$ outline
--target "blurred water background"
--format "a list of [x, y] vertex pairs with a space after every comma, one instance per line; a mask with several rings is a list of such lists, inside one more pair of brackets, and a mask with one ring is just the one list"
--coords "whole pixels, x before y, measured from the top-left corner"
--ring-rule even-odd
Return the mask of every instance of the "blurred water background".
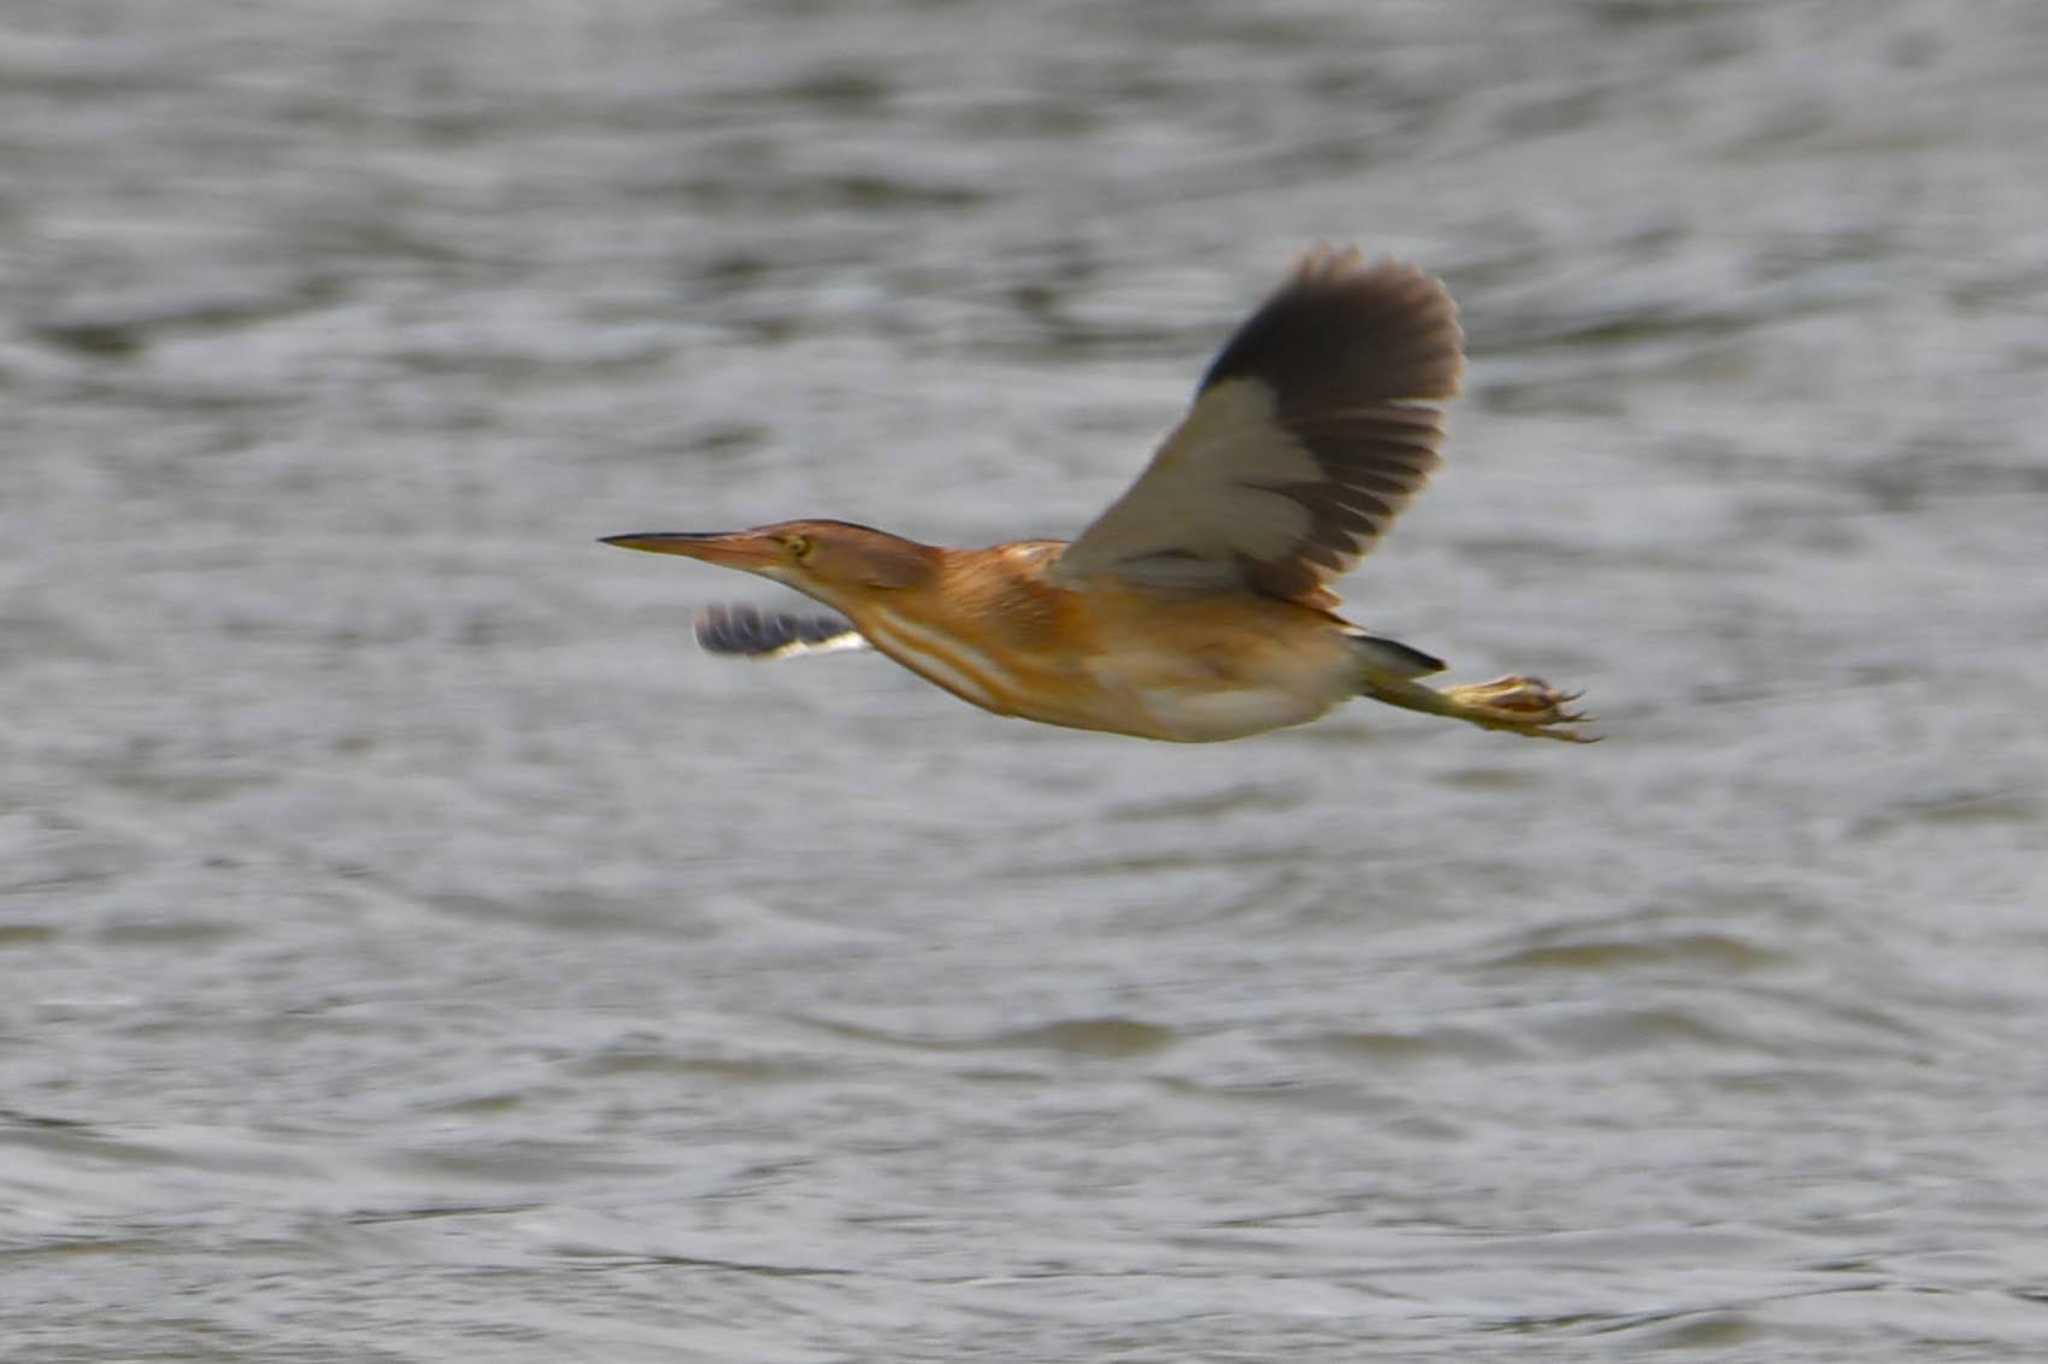
[[[2048, 722], [2048, 7], [2029, 0], [1421, 0], [1027, 4], [796, 0], [17, 0], [0, 29], [0, 1354], [11, 1360], [515, 1361], [2032, 1360], [2048, 1356]], [[1587, 689], [1611, 740], [1592, 750], [1533, 743], [1362, 704], [1312, 727], [1227, 746], [1171, 747], [991, 719], [871, 656], [751, 668], [695, 652], [691, 611], [772, 587], [592, 544], [598, 534], [835, 515], [950, 544], [1073, 532], [1131, 477], [1235, 319], [1316, 239], [1415, 258], [1461, 300], [1475, 364], [1440, 480], [1349, 585], [1351, 614], [1480, 678], [1519, 668]]]

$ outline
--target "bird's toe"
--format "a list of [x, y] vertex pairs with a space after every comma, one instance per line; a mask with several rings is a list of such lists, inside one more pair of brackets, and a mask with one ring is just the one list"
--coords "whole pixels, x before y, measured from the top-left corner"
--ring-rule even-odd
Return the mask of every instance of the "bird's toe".
[[1447, 694], [1457, 703], [1465, 718], [1485, 727], [1570, 742], [1594, 742], [1598, 739], [1565, 727], [1586, 723], [1591, 717], [1570, 707], [1584, 693], [1559, 691], [1540, 678], [1512, 675], [1491, 682], [1447, 689]]

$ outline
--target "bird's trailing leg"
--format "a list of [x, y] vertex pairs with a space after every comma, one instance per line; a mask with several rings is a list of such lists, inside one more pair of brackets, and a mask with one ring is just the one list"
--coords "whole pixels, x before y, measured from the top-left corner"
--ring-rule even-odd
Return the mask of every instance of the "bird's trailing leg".
[[1590, 743], [1598, 738], [1567, 727], [1587, 722], [1591, 717], [1568, 708], [1580, 693], [1562, 693], [1539, 679], [1512, 674], [1487, 683], [1455, 685], [1439, 690], [1413, 680], [1370, 671], [1362, 684], [1363, 693], [1383, 702], [1408, 709], [1460, 719], [1485, 728], [1569, 742]]

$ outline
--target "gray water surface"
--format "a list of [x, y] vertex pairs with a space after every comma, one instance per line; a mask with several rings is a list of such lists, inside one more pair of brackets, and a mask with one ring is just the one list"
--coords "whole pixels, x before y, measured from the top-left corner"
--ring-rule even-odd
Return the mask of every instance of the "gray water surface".
[[[2019, 0], [1064, 4], [70, 0], [0, 14], [0, 1356], [17, 1360], [507, 1361], [2030, 1360], [2048, 1355], [2048, 738], [2048, 7]], [[1349, 585], [1351, 614], [1480, 678], [1519, 669], [1587, 689], [1607, 744], [1536, 744], [1362, 704], [1311, 727], [1226, 746], [1163, 746], [993, 719], [871, 656], [749, 667], [698, 654], [687, 622], [708, 601], [787, 602], [764, 584], [593, 545], [595, 535], [836, 515], [951, 544], [1073, 532], [1130, 479], [1234, 320], [1316, 239], [1409, 256], [1443, 275], [1461, 301], [1475, 364], [1442, 477]]]

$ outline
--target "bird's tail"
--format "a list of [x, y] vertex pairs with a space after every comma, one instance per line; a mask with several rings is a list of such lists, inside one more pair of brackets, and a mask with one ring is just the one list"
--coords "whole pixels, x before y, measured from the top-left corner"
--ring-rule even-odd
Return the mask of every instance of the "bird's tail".
[[1387, 674], [1404, 679], [1426, 676], [1443, 671], [1447, 665], [1443, 661], [1412, 647], [1390, 639], [1370, 635], [1362, 631], [1352, 631], [1347, 633], [1351, 645], [1369, 672]]

